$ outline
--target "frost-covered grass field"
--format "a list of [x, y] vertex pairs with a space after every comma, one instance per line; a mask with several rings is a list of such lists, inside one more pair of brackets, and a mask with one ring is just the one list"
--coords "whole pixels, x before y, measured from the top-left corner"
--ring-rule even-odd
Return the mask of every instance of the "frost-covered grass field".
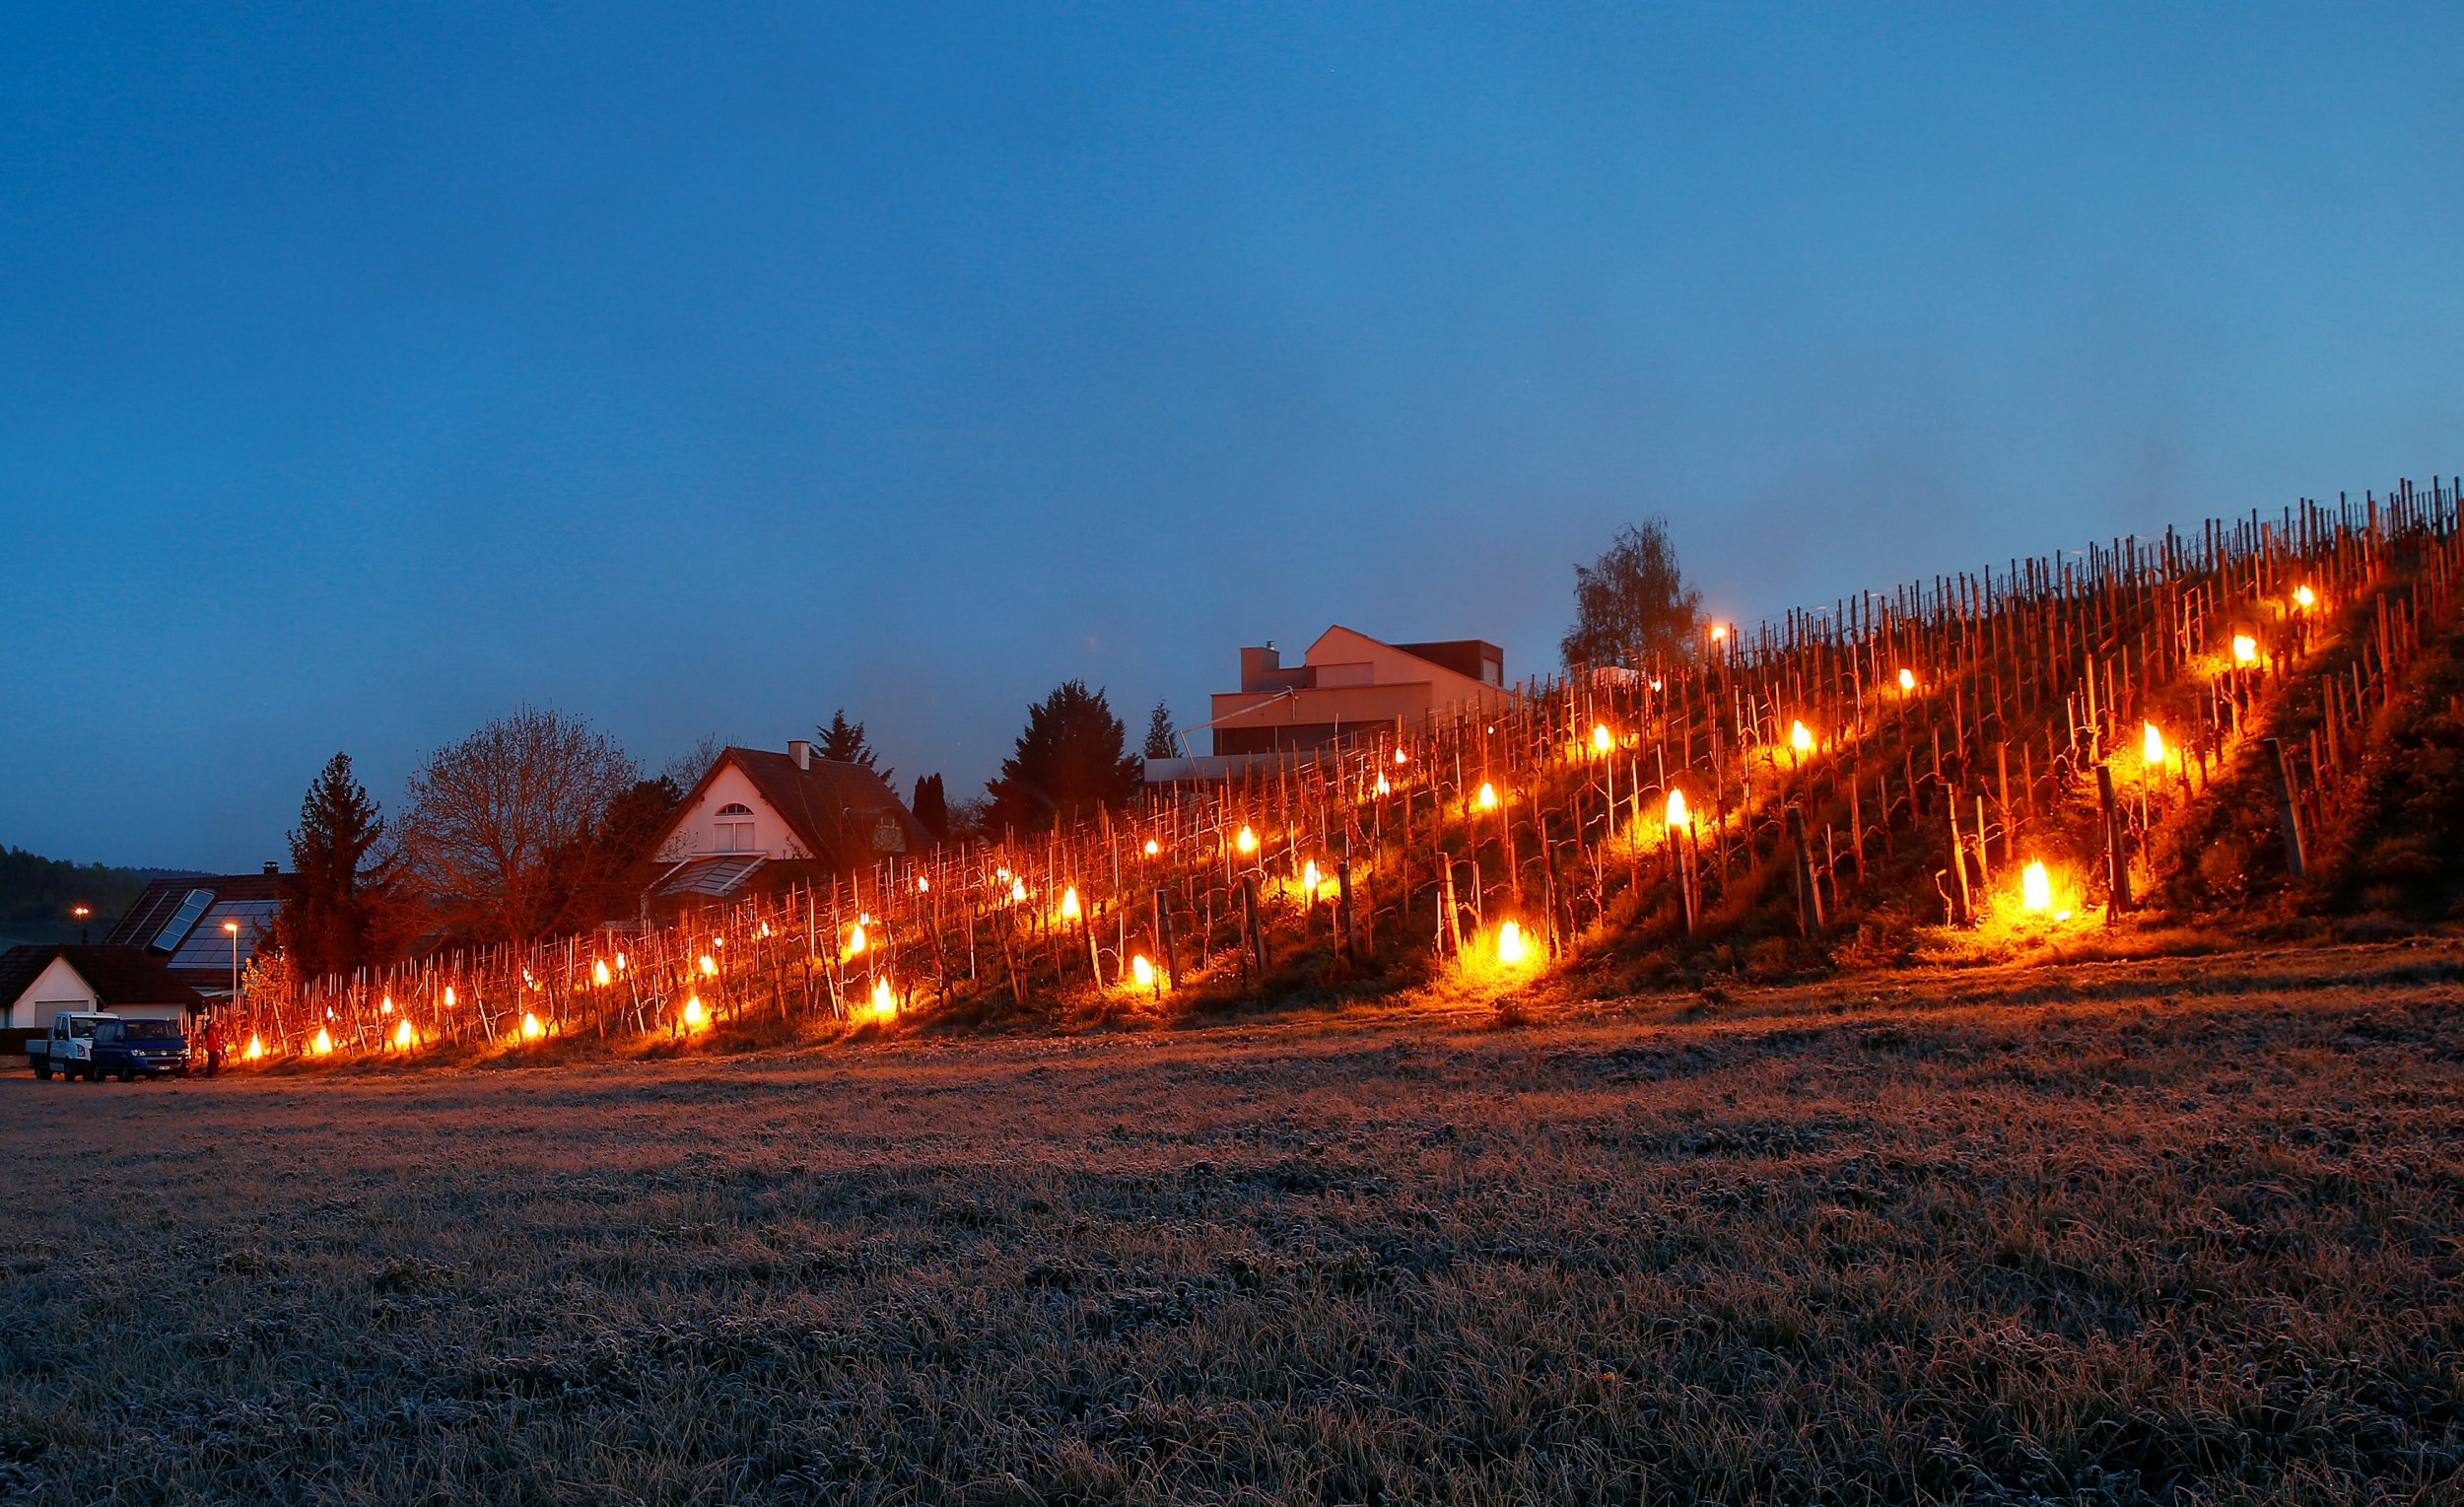
[[2353, 1501], [2456, 1498], [2464, 1459], [2464, 949], [2440, 943], [1910, 977], [1497, 1012], [1422, 1005], [1077, 1037], [925, 1040], [671, 1061], [133, 1085], [0, 1080], [0, 1492], [37, 1501], [626, 1502]]

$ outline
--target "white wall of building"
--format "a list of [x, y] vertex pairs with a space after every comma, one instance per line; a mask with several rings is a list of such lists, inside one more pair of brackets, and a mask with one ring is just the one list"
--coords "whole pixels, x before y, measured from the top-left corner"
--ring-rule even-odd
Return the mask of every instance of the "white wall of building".
[[65, 958], [55, 958], [18, 999], [0, 1008], [0, 1029], [17, 1030], [48, 1029], [53, 1014], [63, 1010], [95, 1010], [98, 1006], [96, 993]]
[[[660, 861], [675, 862], [694, 857], [736, 853], [760, 854], [773, 858], [804, 858], [811, 857], [742, 771], [731, 762], [723, 766], [703, 790], [658, 852]], [[743, 813], [728, 811], [737, 806], [745, 808]]]

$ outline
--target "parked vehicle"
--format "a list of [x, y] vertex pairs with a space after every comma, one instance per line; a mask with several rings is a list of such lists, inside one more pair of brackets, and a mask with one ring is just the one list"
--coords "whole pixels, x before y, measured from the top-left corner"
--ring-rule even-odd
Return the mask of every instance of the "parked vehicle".
[[65, 1011], [55, 1014], [49, 1033], [29, 1043], [29, 1053], [37, 1078], [48, 1080], [55, 1071], [72, 1080], [83, 1077], [91, 1081], [97, 1079], [93, 1052], [95, 1032], [105, 1022], [117, 1024], [121, 1018], [109, 1012]]
[[92, 1039], [90, 1075], [115, 1074], [124, 1082], [143, 1076], [171, 1075], [187, 1076], [190, 1066], [190, 1051], [179, 1022], [155, 1019], [117, 1019], [99, 1022]]

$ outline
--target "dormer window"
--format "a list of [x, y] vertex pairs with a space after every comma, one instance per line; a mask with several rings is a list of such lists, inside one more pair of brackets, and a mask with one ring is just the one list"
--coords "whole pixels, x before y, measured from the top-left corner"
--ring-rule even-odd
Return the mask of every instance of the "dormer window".
[[740, 802], [729, 802], [715, 813], [719, 851], [726, 853], [745, 853], [754, 851], [754, 823], [752, 809]]

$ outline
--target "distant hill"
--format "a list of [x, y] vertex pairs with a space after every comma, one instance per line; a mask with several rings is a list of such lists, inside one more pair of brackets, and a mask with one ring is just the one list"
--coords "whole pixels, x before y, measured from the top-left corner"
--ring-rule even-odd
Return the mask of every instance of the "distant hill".
[[99, 941], [151, 880], [183, 876], [186, 870], [156, 868], [128, 868], [52, 859], [13, 847], [0, 850], [0, 943], [76, 941], [81, 930], [70, 910], [80, 904], [93, 908], [86, 931]]

